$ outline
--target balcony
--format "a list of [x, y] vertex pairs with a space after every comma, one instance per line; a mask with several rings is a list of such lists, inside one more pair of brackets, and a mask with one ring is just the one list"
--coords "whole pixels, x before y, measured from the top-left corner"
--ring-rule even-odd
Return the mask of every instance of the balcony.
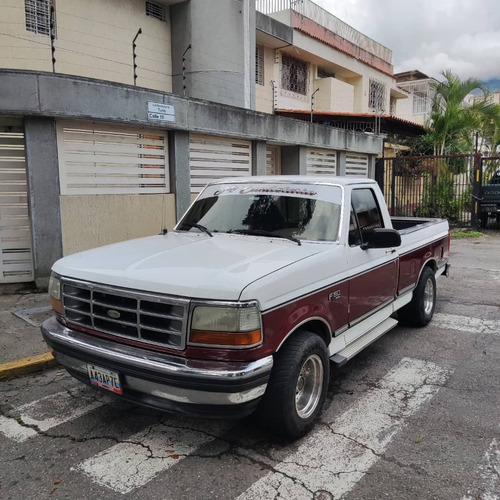
[[256, 0], [256, 10], [316, 39], [387, 74], [393, 76], [392, 55], [391, 50], [356, 30], [310, 0]]

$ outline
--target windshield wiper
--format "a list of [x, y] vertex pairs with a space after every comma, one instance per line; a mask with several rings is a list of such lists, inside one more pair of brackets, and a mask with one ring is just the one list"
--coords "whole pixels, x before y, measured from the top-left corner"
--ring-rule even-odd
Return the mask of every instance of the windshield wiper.
[[185, 226], [189, 228], [196, 228], [204, 232], [210, 236], [211, 237], [213, 237], [213, 235], [209, 229], [204, 226], [200, 224], [196, 223], [195, 223], [186, 222], [182, 224], [183, 228]]
[[290, 236], [282, 235], [274, 233], [271, 231], [252, 229], [231, 229], [226, 232], [231, 233], [249, 235], [265, 236], [270, 237], [286, 239], [294, 242], [301, 246], [301, 241], [297, 238]]

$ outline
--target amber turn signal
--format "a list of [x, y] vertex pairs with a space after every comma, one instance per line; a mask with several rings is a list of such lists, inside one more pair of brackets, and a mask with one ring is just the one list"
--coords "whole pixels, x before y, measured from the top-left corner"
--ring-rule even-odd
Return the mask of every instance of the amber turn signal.
[[195, 330], [191, 330], [190, 335], [190, 342], [200, 344], [224, 347], [224, 346], [229, 347], [248, 346], [255, 345], [261, 342], [261, 330], [259, 329], [253, 331], [241, 333], [218, 332]]
[[63, 309], [61, 300], [59, 300], [51, 296], [50, 298], [52, 307], [54, 310], [55, 311], [60, 314], [63, 314]]

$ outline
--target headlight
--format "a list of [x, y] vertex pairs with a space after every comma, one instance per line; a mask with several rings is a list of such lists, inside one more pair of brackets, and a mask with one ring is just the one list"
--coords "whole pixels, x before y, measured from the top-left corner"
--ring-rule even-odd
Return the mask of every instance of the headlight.
[[51, 275], [49, 281], [48, 292], [50, 296], [51, 304], [54, 310], [59, 314], [63, 314], [63, 309], [61, 299], [61, 285], [60, 280], [56, 275]]
[[193, 311], [190, 334], [190, 342], [194, 344], [201, 344], [206, 346], [229, 347], [249, 347], [254, 346], [260, 343], [262, 339], [260, 315], [259, 308], [255, 305], [250, 305], [246, 307], [224, 306], [197, 306]]

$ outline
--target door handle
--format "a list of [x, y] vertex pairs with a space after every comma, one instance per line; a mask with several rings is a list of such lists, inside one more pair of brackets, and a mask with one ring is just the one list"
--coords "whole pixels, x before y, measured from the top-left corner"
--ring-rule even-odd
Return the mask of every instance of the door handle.
[[387, 254], [391, 254], [396, 252], [396, 249], [386, 249], [385, 253]]

